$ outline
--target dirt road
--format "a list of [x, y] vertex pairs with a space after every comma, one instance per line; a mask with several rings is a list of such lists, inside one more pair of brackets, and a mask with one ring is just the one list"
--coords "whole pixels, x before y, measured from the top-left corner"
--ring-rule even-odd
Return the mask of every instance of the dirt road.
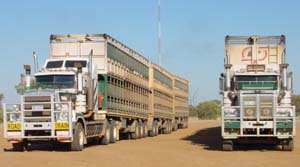
[[23, 167], [44, 166], [48, 167], [66, 167], [70, 166], [75, 167], [95, 166], [110, 167], [118, 166], [129, 167], [165, 167], [169, 166], [176, 167], [190, 167], [223, 166], [238, 167], [242, 166], [261, 167], [271, 166], [274, 167], [278, 166], [283, 167], [296, 166], [300, 166], [300, 143], [298, 138], [296, 138], [295, 149], [293, 152], [283, 152], [271, 147], [259, 147], [253, 148], [249, 147], [241, 148], [237, 151], [229, 152], [220, 151], [221, 147], [220, 130], [220, 121], [198, 121], [191, 122], [188, 129], [179, 130], [167, 135], [162, 135], [152, 138], [147, 138], [136, 140], [123, 140], [107, 146], [90, 146], [86, 148], [81, 152], [73, 152], [55, 151], [47, 150], [47, 146], [43, 149], [34, 150], [25, 152], [4, 152], [3, 149], [12, 147], [3, 139], [2, 128], [1, 124], [0, 139], [0, 167], [11, 167], [9, 166]]

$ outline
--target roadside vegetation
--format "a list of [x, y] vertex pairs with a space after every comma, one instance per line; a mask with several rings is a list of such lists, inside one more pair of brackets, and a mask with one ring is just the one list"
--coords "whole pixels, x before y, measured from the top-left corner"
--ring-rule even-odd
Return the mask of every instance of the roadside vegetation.
[[296, 109], [296, 115], [299, 116], [300, 116], [300, 95], [293, 95], [292, 98], [292, 105], [295, 105]]
[[221, 113], [221, 105], [220, 107], [221, 102], [218, 100], [212, 100], [208, 101], [200, 102], [198, 105], [194, 106], [190, 105], [189, 109], [190, 111], [189, 115], [191, 116], [189, 117], [198, 117], [200, 119], [216, 119], [220, 117]]

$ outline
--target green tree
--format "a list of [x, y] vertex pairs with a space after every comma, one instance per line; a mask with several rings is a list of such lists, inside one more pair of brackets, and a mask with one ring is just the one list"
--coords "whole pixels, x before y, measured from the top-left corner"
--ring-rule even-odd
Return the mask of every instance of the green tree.
[[216, 119], [220, 117], [221, 113], [220, 101], [218, 100], [211, 100], [209, 101], [205, 101], [200, 103], [196, 106], [190, 106], [190, 116], [196, 116], [200, 119]]
[[293, 104], [296, 108], [296, 115], [299, 115], [300, 113], [300, 95], [292, 95], [292, 106]]
[[2, 106], [2, 101], [4, 97], [4, 96], [1, 92], [0, 95], [0, 110]]
[[198, 117], [198, 115], [197, 108], [192, 105], [190, 105], [189, 108], [189, 116], [192, 117]]
[[3, 99], [4, 97], [4, 95], [0, 93], [0, 103]]

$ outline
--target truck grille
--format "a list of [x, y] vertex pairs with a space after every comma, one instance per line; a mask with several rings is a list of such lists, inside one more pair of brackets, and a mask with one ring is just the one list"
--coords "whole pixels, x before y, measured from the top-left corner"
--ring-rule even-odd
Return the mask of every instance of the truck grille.
[[47, 117], [51, 116], [51, 96], [25, 96], [24, 99], [24, 110], [27, 110], [24, 115], [26, 117]]
[[256, 119], [258, 115], [260, 119], [272, 119], [273, 117], [274, 108], [275, 100], [274, 96], [258, 95], [253, 95], [251, 96], [243, 96], [241, 102], [243, 110], [243, 114], [245, 119]]
[[271, 96], [261, 96], [259, 100], [260, 100], [260, 107], [259, 105], [260, 109], [260, 118], [272, 118], [273, 116], [273, 97]]
[[249, 119], [257, 117], [256, 116], [256, 97], [254, 96], [246, 97], [248, 96], [244, 97], [243, 98], [243, 114], [245, 118], [249, 118]]

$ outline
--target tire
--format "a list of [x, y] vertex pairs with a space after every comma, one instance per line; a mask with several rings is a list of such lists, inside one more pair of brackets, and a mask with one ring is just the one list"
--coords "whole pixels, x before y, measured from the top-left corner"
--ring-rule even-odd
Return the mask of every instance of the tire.
[[188, 120], [186, 120], [185, 124], [185, 128], [188, 128]]
[[20, 152], [24, 151], [25, 147], [23, 142], [19, 143], [14, 143], [12, 144], [13, 150], [13, 151], [17, 151]]
[[291, 140], [287, 140], [283, 141], [282, 148], [283, 151], [293, 151], [294, 147], [294, 142], [292, 138]]
[[143, 135], [144, 138], [148, 137], [148, 131], [147, 122], [144, 122], [143, 126], [144, 132], [144, 137]]
[[176, 119], [175, 121], [174, 125], [175, 123], [173, 131], [177, 131], [178, 130], [178, 126], [177, 121]]
[[70, 150], [73, 151], [82, 151], [84, 146], [85, 135], [83, 127], [81, 123], [76, 123], [73, 136], [73, 140], [70, 144]]
[[182, 124], [182, 129], [185, 129], [186, 127], [186, 122], [184, 120]]
[[140, 121], [137, 126], [138, 126], [138, 129], [137, 138], [140, 139], [142, 138], [142, 124]]
[[169, 129], [168, 134], [170, 134], [172, 133], [172, 122], [171, 121], [169, 122], [168, 131]]
[[164, 128], [161, 130], [162, 134], [167, 134], [168, 133], [167, 130], [168, 132], [168, 127], [167, 126], [168, 126], [167, 124], [165, 128], [164, 126]]
[[223, 142], [222, 147], [223, 151], [233, 151], [233, 142], [230, 140], [226, 140], [224, 141]]
[[141, 135], [140, 133], [141, 138], [144, 138], [145, 136], [145, 125], [142, 121], [141, 124], [140, 128], [141, 130], [140, 129]]
[[105, 133], [103, 137], [101, 137], [100, 142], [100, 144], [104, 145], [108, 145], [110, 142], [110, 135], [111, 137], [110, 132], [109, 124], [110, 123], [106, 122], [105, 131]]
[[131, 139], [134, 139], [135, 140], [139, 138], [140, 132], [140, 127], [138, 121], [135, 125], [134, 130], [135, 131], [131, 133]]
[[149, 136], [152, 137], [156, 136], [155, 135], [156, 127], [155, 126], [155, 122], [153, 122], [152, 127], [152, 128], [149, 132]]
[[118, 132], [115, 121], [113, 120], [112, 120], [109, 125], [110, 135], [110, 143], [116, 143], [117, 139]]
[[155, 136], [158, 136], [159, 135], [159, 131], [158, 122], [156, 120], [155, 127]]

